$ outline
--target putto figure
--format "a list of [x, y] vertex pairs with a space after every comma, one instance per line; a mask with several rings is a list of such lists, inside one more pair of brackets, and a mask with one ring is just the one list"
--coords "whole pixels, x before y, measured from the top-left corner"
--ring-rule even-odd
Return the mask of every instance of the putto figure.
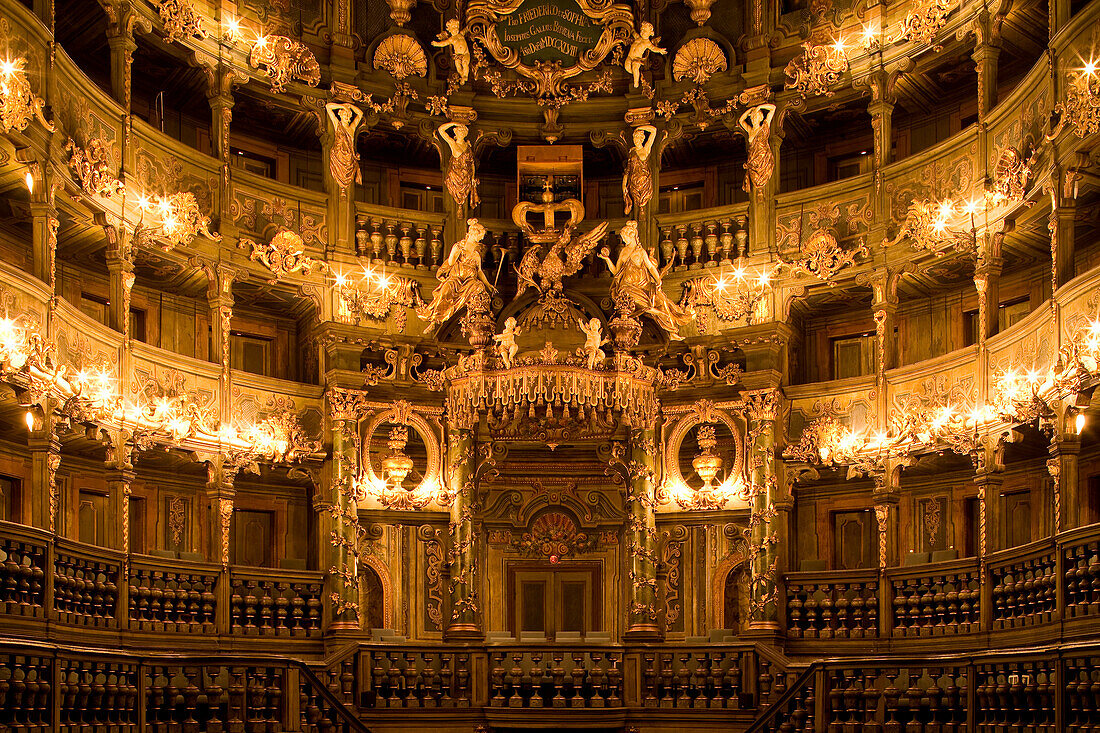
[[468, 43], [457, 18], [452, 18], [446, 22], [446, 30], [437, 36], [437, 40], [431, 42], [434, 47], [450, 47], [454, 64], [461, 86], [467, 83], [469, 75], [471, 56]]
[[356, 106], [349, 104], [328, 103], [325, 110], [333, 127], [334, 139], [330, 154], [330, 173], [344, 195], [352, 183], [362, 183], [361, 169], [359, 163], [359, 156], [355, 148], [355, 134], [364, 117], [363, 112]]
[[743, 188], [746, 192], [754, 193], [758, 197], [762, 197], [766, 186], [774, 171], [774, 158], [771, 145], [771, 125], [776, 109], [776, 105], [768, 103], [752, 107], [744, 112], [738, 122], [745, 134], [747, 142], [748, 156], [745, 166], [746, 172]]
[[650, 200], [652, 192], [652, 174], [650, 168], [649, 157], [658, 133], [657, 129], [651, 125], [642, 125], [633, 130], [633, 146], [628, 155], [624, 170], [622, 184], [625, 209], [625, 215], [641, 216]]
[[505, 320], [503, 332], [493, 336], [493, 340], [497, 343], [497, 352], [505, 368], [509, 369], [513, 366], [514, 359], [518, 351], [518, 346], [516, 342], [516, 338], [521, 332], [514, 317], [509, 317]]
[[662, 289], [662, 278], [672, 262], [663, 271], [659, 271], [656, 264], [639, 242], [637, 222], [632, 220], [626, 222], [619, 233], [622, 240], [622, 245], [616, 261], [612, 262], [608, 248], [602, 248], [598, 256], [606, 262], [613, 276], [611, 287], [612, 299], [620, 309], [627, 305], [633, 305], [633, 312], [623, 314], [635, 318], [640, 312], [648, 315], [674, 340], [680, 340], [679, 329], [693, 319], [693, 313], [670, 300]]
[[477, 189], [479, 182], [475, 175], [475, 168], [472, 147], [468, 140], [469, 128], [464, 124], [457, 122], [447, 122], [440, 126], [437, 131], [440, 137], [447, 143], [452, 155], [444, 182], [451, 196], [462, 212], [477, 207], [480, 201]]
[[654, 30], [653, 24], [647, 21], [642, 23], [638, 31], [634, 35], [631, 44], [624, 60], [624, 66], [626, 70], [632, 77], [632, 88], [639, 88], [641, 81], [641, 71], [644, 64], [646, 53], [651, 52], [662, 54], [666, 54], [667, 50], [656, 45], [660, 38], [653, 38]]
[[487, 232], [475, 217], [467, 221], [467, 235], [453, 245], [447, 259], [437, 270], [437, 279], [441, 282], [432, 292], [431, 301], [417, 308], [417, 315], [428, 324], [424, 332], [429, 335], [465, 306], [469, 311], [488, 312], [490, 295], [495, 289], [488, 281], [482, 269], [483, 249], [482, 240]]
[[606, 354], [601, 348], [610, 342], [603, 337], [601, 321], [597, 318], [592, 318], [587, 323], [582, 319], [577, 320], [579, 328], [586, 337], [585, 343], [580, 350], [587, 359], [587, 368], [594, 369], [605, 360]]

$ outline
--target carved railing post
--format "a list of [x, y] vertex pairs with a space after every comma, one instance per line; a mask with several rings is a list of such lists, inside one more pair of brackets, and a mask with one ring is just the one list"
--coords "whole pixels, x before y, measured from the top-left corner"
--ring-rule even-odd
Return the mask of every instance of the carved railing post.
[[449, 527], [450, 541], [450, 618], [444, 632], [445, 639], [480, 639], [483, 635], [480, 623], [481, 613], [478, 590], [477, 552], [473, 524], [476, 493], [474, 483], [475, 440], [472, 428], [447, 425], [445, 478], [451, 499]]
[[655, 512], [656, 502], [655, 491], [657, 443], [654, 428], [641, 428], [630, 431], [630, 458], [627, 468], [629, 478], [628, 497], [629, 587], [627, 626], [624, 639], [628, 641], [654, 641], [663, 638], [663, 627], [658, 622], [656, 533]]

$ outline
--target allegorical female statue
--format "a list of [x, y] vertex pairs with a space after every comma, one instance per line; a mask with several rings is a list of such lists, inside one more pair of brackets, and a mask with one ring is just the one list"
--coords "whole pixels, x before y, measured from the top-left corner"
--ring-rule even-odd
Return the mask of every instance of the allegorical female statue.
[[633, 146], [628, 155], [623, 176], [623, 193], [626, 215], [641, 216], [651, 197], [652, 191], [652, 176], [649, 159], [657, 134], [657, 129], [651, 125], [644, 125], [636, 128], [633, 133]]
[[449, 192], [461, 211], [474, 208], [480, 203], [477, 189], [479, 182], [475, 176], [473, 150], [467, 138], [469, 131], [467, 125], [457, 122], [447, 122], [440, 126], [437, 131], [440, 136], [450, 147], [451, 157], [444, 182]]
[[345, 194], [353, 182], [361, 183], [362, 179], [358, 153], [355, 148], [355, 134], [364, 117], [363, 112], [357, 107], [351, 104], [327, 103], [326, 111], [333, 128], [334, 138], [329, 161], [331, 176], [340, 188], [341, 194]]
[[453, 244], [447, 259], [437, 270], [438, 286], [433, 290], [431, 301], [417, 308], [417, 316], [428, 323], [425, 332], [429, 334], [444, 323], [462, 308], [488, 311], [490, 294], [494, 289], [487, 279], [482, 269], [483, 249], [482, 242], [487, 230], [474, 218], [467, 220], [467, 232], [465, 238]]
[[768, 103], [759, 105], [746, 110], [739, 119], [739, 124], [746, 136], [748, 152], [748, 157], [745, 165], [746, 175], [743, 186], [745, 192], [755, 192], [755, 196], [762, 197], [766, 186], [774, 171], [774, 158], [771, 145], [771, 125], [776, 109], [776, 105]]
[[679, 334], [679, 328], [693, 319], [691, 311], [680, 306], [669, 299], [662, 289], [662, 280], [665, 272], [658, 270], [656, 264], [639, 242], [637, 221], [632, 220], [625, 223], [619, 233], [622, 240], [622, 245], [616, 261], [612, 262], [607, 248], [601, 249], [599, 256], [606, 262], [612, 274], [611, 294], [617, 308], [626, 303], [633, 304], [635, 313], [640, 312], [650, 316], [674, 340], [683, 339]]

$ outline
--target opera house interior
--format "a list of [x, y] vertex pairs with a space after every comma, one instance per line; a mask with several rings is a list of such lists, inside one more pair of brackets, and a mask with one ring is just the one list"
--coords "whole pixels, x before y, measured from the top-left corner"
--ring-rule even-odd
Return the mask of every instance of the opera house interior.
[[479, 732], [524, 730], [945, 733], [1100, 732], [1100, 407], [1090, 403], [1100, 379], [1100, 1], [1068, 0], [0, 0], [0, 731], [106, 733]]

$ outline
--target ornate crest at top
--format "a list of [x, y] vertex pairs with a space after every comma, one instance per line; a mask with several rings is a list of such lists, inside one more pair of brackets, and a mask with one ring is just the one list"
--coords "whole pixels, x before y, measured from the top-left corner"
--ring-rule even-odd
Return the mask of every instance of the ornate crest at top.
[[633, 15], [630, 5], [596, 0], [472, 0], [467, 8], [466, 19], [470, 36], [483, 44], [498, 62], [529, 78], [536, 77], [538, 65], [552, 64], [560, 67], [564, 79], [593, 69], [603, 61], [615, 46], [629, 41], [633, 33]]

